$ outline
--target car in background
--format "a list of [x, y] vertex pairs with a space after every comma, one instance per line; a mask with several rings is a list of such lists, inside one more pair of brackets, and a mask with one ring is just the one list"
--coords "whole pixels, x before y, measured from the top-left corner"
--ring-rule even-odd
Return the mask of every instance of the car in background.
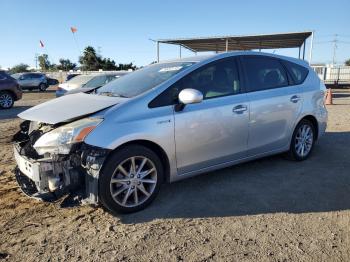
[[30, 90], [37, 89], [40, 91], [46, 91], [46, 89], [50, 86], [48, 85], [55, 84], [53, 83], [55, 79], [48, 78], [45, 74], [41, 73], [16, 73], [18, 74], [13, 74], [12, 77], [16, 79], [22, 90]]
[[56, 97], [59, 97], [63, 95], [67, 92], [73, 89], [79, 88], [81, 87], [93, 78], [96, 75], [78, 75], [80, 76], [75, 76], [75, 77], [63, 83], [59, 84], [56, 90]]
[[66, 80], [64, 81], [68, 81], [73, 78], [82, 74], [78, 74], [72, 73], [70, 75], [69, 73], [66, 77]]
[[58, 80], [53, 78], [47, 77], [47, 81], [49, 86], [52, 85], [58, 85], [59, 83], [59, 81]]
[[0, 108], [4, 109], [8, 109], [12, 107], [15, 101], [20, 100], [22, 97], [22, 91], [16, 80], [5, 72], [6, 71], [0, 71]]
[[90, 93], [95, 91], [102, 86], [125, 75], [130, 73], [126, 71], [124, 72], [107, 73], [105, 74], [96, 76], [81, 87], [69, 91], [64, 94], [65, 95], [73, 94], [82, 92], [83, 93]]
[[68, 94], [83, 92], [88, 92], [100, 87], [111, 81], [116, 79], [116, 77], [119, 77], [128, 72], [118, 72], [114, 73], [103, 73], [77, 76], [70, 80], [66, 82], [59, 85], [56, 91], [56, 97], [60, 97], [61, 96], [70, 93]]

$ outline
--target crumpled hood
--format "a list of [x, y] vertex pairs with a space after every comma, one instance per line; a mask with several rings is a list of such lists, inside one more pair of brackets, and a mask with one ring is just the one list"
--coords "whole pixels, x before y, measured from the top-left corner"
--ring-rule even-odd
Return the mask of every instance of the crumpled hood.
[[57, 98], [43, 103], [33, 107], [17, 115], [22, 119], [41, 122], [49, 124], [56, 124], [62, 122], [67, 122], [96, 112], [128, 100], [127, 98], [115, 97], [104, 96], [100, 95], [93, 95], [82, 93], [78, 93]]

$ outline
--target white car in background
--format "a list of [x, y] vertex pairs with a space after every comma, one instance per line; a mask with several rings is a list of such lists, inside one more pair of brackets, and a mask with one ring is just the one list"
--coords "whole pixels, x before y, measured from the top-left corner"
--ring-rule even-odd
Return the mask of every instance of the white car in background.
[[67, 92], [73, 89], [80, 88], [96, 76], [97, 75], [90, 74], [92, 75], [80, 75], [73, 78], [63, 83], [59, 84], [56, 91], [56, 97], [59, 97], [63, 95]]
[[77, 76], [66, 82], [60, 85], [59, 86], [56, 92], [56, 97], [64, 95], [73, 94], [82, 92], [85, 93], [90, 92], [116, 79], [130, 72], [127, 71], [121, 71], [119, 72], [112, 72], [95, 74], [87, 75], [83, 75]]
[[119, 78], [129, 73], [128, 71], [119, 71], [121, 72], [116, 72], [101, 74], [93, 78], [80, 88], [73, 89], [65, 93], [64, 95], [67, 95], [79, 93], [89, 93], [94, 92], [99, 88], [110, 82]]

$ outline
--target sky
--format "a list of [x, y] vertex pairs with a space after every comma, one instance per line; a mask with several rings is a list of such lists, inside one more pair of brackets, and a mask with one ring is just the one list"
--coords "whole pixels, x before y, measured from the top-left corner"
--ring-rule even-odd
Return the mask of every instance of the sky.
[[[58, 1], [36, 0], [0, 0], [0, 67], [7, 68], [19, 63], [25, 63], [35, 67], [35, 54], [48, 53], [51, 63], [58, 63], [59, 58], [67, 58], [76, 63], [82, 49], [88, 45], [95, 47], [103, 57], [108, 57], [119, 63], [127, 63], [132, 62], [140, 67], [156, 60], [156, 44], [148, 39], [161, 39], [168, 38], [258, 34], [302, 31], [307, 30], [315, 31], [313, 58], [312, 63], [331, 63], [333, 56], [333, 41], [337, 33], [336, 63], [342, 63], [350, 57], [350, 24], [349, 20], [350, 0], [314, 1], [293, 0], [237, 1], [177, 0], [117, 1], [101, 0], [97, 1], [63, 0]], [[179, 57], [179, 47], [171, 45], [160, 45], [160, 60], [175, 58]], [[268, 50], [279, 54], [298, 57], [298, 49]], [[183, 50], [183, 56], [194, 56], [192, 52]], [[71, 26], [77, 27], [75, 38], [70, 30]], [[40, 40], [45, 44], [44, 48], [39, 47]], [[306, 48], [307, 53], [310, 44], [308, 40]]]

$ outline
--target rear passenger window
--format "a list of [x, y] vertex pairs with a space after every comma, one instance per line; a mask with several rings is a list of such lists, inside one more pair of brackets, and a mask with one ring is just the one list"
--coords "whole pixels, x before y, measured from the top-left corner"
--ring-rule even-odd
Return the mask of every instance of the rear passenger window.
[[38, 79], [44, 76], [40, 74], [32, 74], [31, 77], [33, 79]]
[[298, 85], [299, 84], [303, 83], [306, 78], [308, 74], [308, 69], [300, 65], [287, 61], [283, 60], [282, 62], [285, 66], [289, 72], [290, 75], [292, 76], [294, 84]]
[[288, 86], [288, 79], [285, 71], [282, 64], [276, 59], [268, 57], [260, 56], [243, 56], [243, 62], [247, 78], [248, 85], [247, 87], [250, 92], [263, 90], [281, 87]]
[[27, 79], [34, 79], [38, 78], [37, 75], [38, 74], [28, 74], [26, 78]]

